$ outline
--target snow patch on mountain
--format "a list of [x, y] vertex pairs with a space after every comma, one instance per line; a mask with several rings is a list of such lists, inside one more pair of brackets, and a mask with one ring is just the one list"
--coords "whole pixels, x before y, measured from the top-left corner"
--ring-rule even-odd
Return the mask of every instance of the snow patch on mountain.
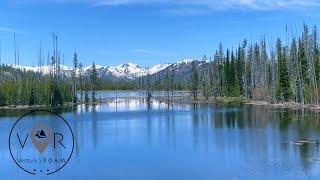
[[165, 63], [167, 64], [162, 64], [156, 65], [149, 69], [149, 74], [152, 74], [150, 75], [154, 74], [158, 73], [158, 72], [163, 70], [170, 66], [171, 65], [173, 64], [169, 63]]
[[[171, 63], [159, 64], [152, 67], [151, 68], [147, 67], [142, 67], [135, 63], [131, 63], [131, 62], [123, 64], [116, 66], [111, 66], [95, 65], [99, 76], [103, 78], [113, 78], [130, 79], [134, 79], [145, 76], [149, 74], [152, 75], [157, 73], [163, 70], [172, 65], [176, 66], [179, 65], [187, 65], [189, 64], [194, 60], [190, 59], [186, 59], [173, 64]], [[55, 68], [51, 65], [41, 66], [28, 66], [16, 65], [10, 64], [11, 67], [17, 69], [34, 72], [40, 72], [43, 74], [50, 74], [54, 69]], [[61, 64], [60, 67], [61, 72], [67, 76], [71, 76], [73, 69], [74, 68], [64, 65]], [[87, 66], [83, 67], [84, 74], [88, 75], [89, 74], [91, 69], [92, 69], [92, 65]]]
[[[40, 72], [44, 74], [48, 74], [53, 71], [54, 67], [53, 65], [39, 66], [26, 66], [20, 65], [10, 64], [7, 66], [13, 67], [11, 68], [22, 70], [34, 72]], [[72, 68], [65, 65], [60, 64], [62, 65], [60, 65], [60, 70], [63, 72], [72, 71]]]
[[148, 69], [143, 68], [138, 65], [134, 63], [126, 63], [118, 66], [113, 67], [113, 66], [108, 67], [106, 70], [107, 73], [112, 74], [117, 77], [122, 78], [126, 78], [133, 79], [137, 77], [143, 76], [146, 74], [147, 70]]
[[179, 61], [175, 64], [178, 65], [186, 64], [186, 65], [191, 63], [195, 60], [191, 59], [186, 59]]

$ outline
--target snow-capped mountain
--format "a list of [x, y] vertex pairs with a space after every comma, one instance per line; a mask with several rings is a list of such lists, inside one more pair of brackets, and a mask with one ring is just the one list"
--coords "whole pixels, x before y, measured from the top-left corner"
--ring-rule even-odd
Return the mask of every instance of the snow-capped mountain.
[[167, 64], [162, 64], [156, 65], [149, 69], [149, 73], [152, 75], [157, 73], [165, 69], [171, 65], [173, 64], [169, 63], [165, 63]]
[[[152, 75], [168, 67], [171, 64], [162, 64], [156, 65], [150, 68], [148, 67], [142, 67], [137, 64], [133, 63], [127, 63], [117, 66], [111, 66], [105, 67], [101, 66], [100, 68], [97, 68], [100, 77], [104, 78], [105, 79], [128, 79], [132, 80], [141, 77], [145, 76], [149, 74]], [[91, 69], [91, 65], [90, 67], [87, 67], [87, 69]]]
[[[10, 64], [7, 66], [11, 66], [13, 68], [27, 71], [38, 72], [42, 72], [44, 74], [49, 74], [50, 72], [54, 67], [52, 65], [40, 66], [26, 66], [20, 65]], [[65, 65], [60, 65], [60, 67], [61, 71], [65, 72], [66, 71], [72, 71], [72, 68]]]
[[155, 73], [151, 76], [151, 79], [155, 81], [156, 80], [165, 80], [169, 74], [174, 81], [179, 82], [186, 82], [190, 80], [190, 76], [192, 73], [192, 69], [193, 63], [197, 68], [197, 72], [198, 70], [199, 74], [202, 74], [204, 70], [208, 70], [209, 67], [210, 69], [210, 61], [200, 60], [185, 59], [169, 65], [165, 68], [162, 70]]
[[126, 63], [115, 67], [111, 66], [106, 69], [106, 73], [109, 74], [113, 75], [116, 77], [121, 78], [125, 78], [134, 79], [138, 77], [144, 76], [148, 73], [149, 69], [150, 68], [143, 68], [138, 65], [139, 64], [131, 63]]
[[[54, 66], [53, 65], [37, 66], [27, 66], [11, 64], [8, 64], [8, 66], [9, 66], [16, 69], [28, 71], [35, 72], [41, 72], [43, 74], [49, 74], [54, 70]], [[59, 68], [60, 68], [61, 72], [67, 76], [71, 76], [72, 71], [72, 67], [68, 67], [67, 65], [63, 65], [61, 64]]]
[[[170, 63], [156, 65], [150, 68], [148, 67], [142, 67], [137, 64], [133, 63], [126, 63], [118, 66], [111, 66], [95, 65], [99, 76], [106, 79], [135, 79], [139, 77], [145, 76], [149, 73], [151, 75], [157, 73], [171, 65]], [[28, 71], [35, 72], [40, 72], [45, 75], [48, 74], [53, 71], [54, 67], [52, 65], [42, 66], [28, 66], [9, 64], [12, 68]], [[62, 73], [63, 74], [67, 76], [71, 76], [73, 69], [74, 68], [64, 65], [60, 64], [60, 69]], [[91, 69], [92, 69], [92, 65], [83, 68], [84, 74], [89, 74]]]
[[[98, 76], [104, 79], [117, 80], [122, 79], [133, 80], [142, 77], [146, 76], [149, 74], [152, 76], [157, 76], [157, 78], [164, 76], [168, 72], [163, 70], [167, 69], [176, 74], [188, 77], [188, 75], [191, 71], [192, 64], [194, 61], [196, 65], [200, 67], [204, 65], [209, 63], [209, 61], [201, 61], [189, 59], [185, 59], [175, 63], [171, 63], [159, 64], [152, 67], [142, 67], [137, 64], [133, 63], [127, 63], [116, 66], [111, 66], [95, 65], [98, 73]], [[35, 72], [40, 72], [46, 75], [53, 71], [54, 67], [52, 65], [42, 66], [30, 66], [12, 65], [12, 64], [8, 65], [16, 69]], [[72, 76], [73, 68], [65, 65], [60, 65], [60, 69], [62, 73], [68, 77]], [[84, 75], [89, 75], [93, 66], [91, 65], [83, 68]]]

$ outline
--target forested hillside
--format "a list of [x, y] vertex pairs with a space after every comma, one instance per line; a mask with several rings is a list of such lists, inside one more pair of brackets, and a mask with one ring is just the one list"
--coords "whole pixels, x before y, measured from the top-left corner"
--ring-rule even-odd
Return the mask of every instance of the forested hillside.
[[290, 41], [283, 42], [279, 38], [273, 43], [267, 43], [265, 38], [261, 38], [260, 42], [250, 43], [245, 39], [237, 48], [224, 50], [221, 42], [219, 49], [215, 51], [213, 58], [209, 60], [205, 55], [202, 61], [194, 61], [184, 70], [171, 66], [155, 75], [156, 87], [160, 86], [169, 88], [174, 88], [180, 83], [180, 87], [184, 87], [191, 90], [195, 97], [201, 94], [206, 97], [220, 97], [224, 96], [231, 97], [238, 97], [242, 96], [252, 100], [257, 100], [275, 103], [293, 101], [302, 104], [310, 104], [319, 105], [319, 91], [320, 75], [319, 48], [317, 27], [310, 28], [304, 24], [302, 34], [297, 37], [292, 37]]

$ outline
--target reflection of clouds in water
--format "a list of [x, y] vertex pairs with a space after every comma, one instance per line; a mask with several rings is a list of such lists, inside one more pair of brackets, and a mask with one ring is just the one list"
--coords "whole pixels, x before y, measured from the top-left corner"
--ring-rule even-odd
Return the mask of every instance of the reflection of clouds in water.
[[[82, 176], [91, 177], [93, 173], [98, 177], [104, 177], [107, 172], [110, 177], [123, 177], [123, 171], [129, 177], [133, 177], [138, 172], [148, 172], [150, 176], [139, 177], [138, 179], [157, 179], [155, 177], [161, 177], [169, 180], [172, 175], [182, 177], [198, 177], [199, 172], [205, 177], [214, 177], [218, 175], [227, 179], [244, 174], [245, 180], [254, 177], [288, 179], [306, 179], [310, 176], [320, 176], [319, 146], [316, 142], [320, 142], [320, 127], [318, 115], [313, 112], [307, 111], [276, 109], [259, 106], [241, 105], [193, 104], [174, 102], [171, 107], [154, 97], [152, 101], [151, 111], [147, 109], [146, 99], [136, 97], [134, 98], [109, 98], [107, 102], [93, 106], [79, 105], [76, 110], [77, 113], [61, 113], [70, 120], [76, 133], [77, 139], [78, 155], [63, 172], [66, 177], [73, 177], [75, 169]], [[9, 126], [7, 121], [0, 121], [0, 127]], [[5, 136], [4, 132], [0, 132], [0, 138]], [[5, 152], [1, 146], [0, 152]], [[291, 144], [295, 142], [302, 145]]]
[[101, 112], [101, 104], [92, 105], [84, 104], [81, 104], [77, 105], [77, 106], [76, 110], [78, 114], [81, 113], [79, 114], [86, 112]]
[[[147, 98], [111, 98], [99, 104], [94, 105], [91, 105], [81, 104], [77, 106], [77, 113], [90, 112], [116, 112], [129, 111], [148, 110], [148, 105], [146, 99]], [[153, 98], [151, 104], [151, 109], [149, 110], [163, 110], [168, 109], [168, 104], [163, 101]], [[188, 110], [192, 109], [190, 104], [185, 104], [177, 102], [173, 102], [172, 104], [171, 102], [169, 108], [173, 108], [176, 110]]]
[[[142, 98], [147, 96], [146, 91], [142, 91], [124, 90], [111, 90], [109, 91], [96, 91], [96, 97], [97, 99], [102, 98], [102, 99], [107, 98], [115, 98], [117, 97], [122, 98], [126, 98], [130, 97], [131, 98], [138, 97]], [[190, 96], [190, 92], [188, 91], [172, 91], [174, 92], [170, 92], [170, 96]], [[153, 97], [163, 97], [167, 96], [167, 92], [165, 91], [153, 91], [152, 94]], [[77, 92], [77, 95], [79, 99], [80, 97], [80, 92]], [[91, 91], [89, 91], [88, 94], [91, 94]]]

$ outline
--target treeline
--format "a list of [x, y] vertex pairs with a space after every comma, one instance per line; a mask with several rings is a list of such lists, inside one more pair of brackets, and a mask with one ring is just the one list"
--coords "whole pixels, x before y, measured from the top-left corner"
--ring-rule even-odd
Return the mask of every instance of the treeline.
[[318, 37], [317, 27], [315, 26], [311, 29], [304, 23], [302, 35], [291, 38], [290, 43], [284, 43], [279, 39], [268, 50], [265, 38], [261, 38], [260, 42], [249, 44], [246, 39], [235, 49], [230, 49], [224, 51], [221, 43], [219, 49], [215, 52], [213, 61], [207, 64], [205, 68], [200, 69], [196, 66], [193, 66], [189, 86], [195, 99], [197, 98], [199, 90], [206, 98], [224, 96], [233, 97], [247, 97], [248, 99], [266, 101], [275, 103], [292, 101], [303, 104], [310, 104], [319, 105], [319, 91], [318, 87], [320, 83], [320, 60]]
[[53, 78], [43, 76], [37, 73], [20, 71], [15, 69], [11, 67], [2, 65], [0, 68], [1, 73], [0, 94], [0, 106], [13, 105], [23, 105], [46, 104], [50, 104], [54, 105], [55, 103], [60, 104], [56, 101], [63, 101], [60, 99], [70, 100], [70, 97], [68, 83], [64, 80], [62, 78], [59, 84], [55, 83]]
[[40, 72], [34, 72], [16, 69], [6, 65], [0, 65], [0, 106], [17, 105], [45, 105], [58, 106], [70, 102], [85, 102], [87, 103], [97, 101], [96, 95], [96, 91], [103, 90], [131, 90], [138, 89], [137, 83], [126, 81], [118, 81], [106, 80], [99, 78], [96, 71], [94, 63], [89, 73], [85, 75], [81, 73], [81, 67], [79, 73], [79, 66], [73, 72], [77, 72], [76, 79], [72, 74], [72, 78], [59, 73], [52, 73], [59, 70], [59, 65], [56, 66], [56, 71], [53, 64], [51, 72], [49, 75], [45, 75]]
[[[42, 55], [41, 48], [39, 50], [39, 57], [38, 72], [25, 71], [24, 69], [15, 68], [5, 65], [0, 65], [0, 106], [17, 105], [39, 105], [60, 106], [71, 102], [76, 103], [78, 102], [93, 103], [97, 102], [96, 91], [101, 90], [124, 89], [133, 89], [137, 88], [136, 84], [132, 82], [120, 82], [108, 80], [104, 80], [98, 77], [98, 73], [94, 62], [89, 72], [84, 72], [82, 63], [79, 62], [77, 53], [75, 51], [73, 58], [73, 68], [71, 77], [67, 76], [61, 72], [60, 62], [61, 58], [61, 54], [58, 48], [58, 37], [54, 34], [53, 39], [54, 48], [52, 56], [48, 56], [47, 61], [50, 66], [49, 74], [43, 74], [41, 69], [44, 59]], [[17, 49], [15, 49], [15, 66], [19, 60], [19, 54]]]
[[[1, 76], [0, 77], [0, 106], [15, 105], [46, 105], [57, 106], [62, 105], [66, 102], [70, 102], [73, 97], [73, 91], [71, 91], [71, 86], [68, 79], [61, 74], [60, 67], [60, 53], [58, 50], [58, 38], [55, 34], [53, 37], [53, 54], [48, 60], [51, 66], [50, 74], [44, 76], [41, 72], [39, 67], [39, 72], [27, 72], [18, 68], [13, 68], [8, 66], [2, 65], [0, 69]], [[14, 55], [15, 65], [19, 65], [19, 51], [17, 47], [15, 35], [14, 36]], [[39, 65], [42, 64], [42, 58], [39, 54]]]

